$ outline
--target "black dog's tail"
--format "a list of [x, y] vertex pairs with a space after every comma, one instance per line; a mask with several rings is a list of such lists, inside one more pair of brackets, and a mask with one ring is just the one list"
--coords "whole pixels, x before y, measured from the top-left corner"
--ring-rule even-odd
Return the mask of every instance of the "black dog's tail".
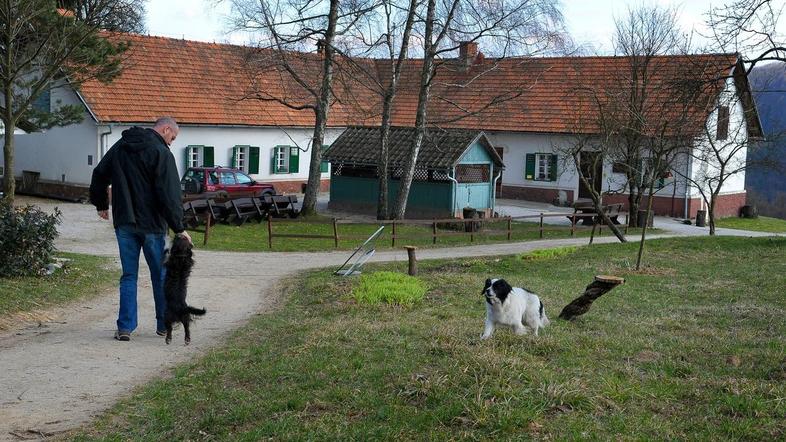
[[199, 316], [203, 315], [207, 312], [206, 311], [205, 309], [199, 309], [189, 306], [187, 306], [187, 309], [188, 313]]

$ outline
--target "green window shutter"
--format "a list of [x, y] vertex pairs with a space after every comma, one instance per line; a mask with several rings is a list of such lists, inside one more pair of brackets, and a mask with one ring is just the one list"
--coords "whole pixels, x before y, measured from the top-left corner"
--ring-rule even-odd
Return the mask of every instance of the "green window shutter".
[[184, 150], [184, 169], [187, 170], [190, 166], [190, 158], [193, 147], [191, 146], [187, 146]]
[[557, 169], [558, 157], [555, 153], [550, 156], [550, 181], [556, 181], [557, 179]]
[[214, 146], [203, 146], [203, 167], [214, 167]]
[[528, 180], [535, 180], [535, 154], [526, 154], [526, 158], [525, 179]]
[[231, 162], [231, 166], [232, 168], [236, 168], [236, 158], [238, 146], [234, 146], [232, 149]]
[[270, 174], [274, 174], [278, 172], [276, 168], [276, 154], [278, 150], [278, 147], [275, 147], [270, 150], [271, 153], [270, 158]]
[[296, 147], [290, 147], [289, 158], [289, 168], [288, 173], [299, 173], [299, 149]]
[[259, 161], [260, 163], [259, 147], [253, 146], [249, 146], [248, 170], [248, 174], [259, 174]]
[[[328, 171], [329, 166], [329, 162], [323, 159], [320, 165], [320, 172], [323, 173], [327, 173]], [[322, 153], [324, 156], [324, 152], [329, 148], [329, 145], [323, 145], [322, 148]]]

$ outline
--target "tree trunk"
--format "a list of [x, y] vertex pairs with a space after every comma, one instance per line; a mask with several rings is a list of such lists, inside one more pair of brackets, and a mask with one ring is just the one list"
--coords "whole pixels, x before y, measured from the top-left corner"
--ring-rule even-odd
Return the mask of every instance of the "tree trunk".
[[598, 275], [594, 279], [586, 288], [583, 294], [564, 307], [559, 316], [559, 318], [566, 320], [572, 320], [588, 311], [595, 300], [617, 286], [624, 283], [624, 279], [619, 277]]
[[[709, 232], [710, 235], [716, 235], [715, 216], [715, 209], [717, 201], [718, 192], [712, 192], [710, 200], [708, 206], [708, 210]], [[717, 187], [720, 189], [720, 186]]]
[[3, 191], [5, 195], [4, 198], [7, 198], [12, 204], [15, 196], [14, 161], [14, 135], [13, 137], [14, 126], [4, 122], [5, 127], [4, 144], [4, 180]]
[[[589, 191], [593, 203], [593, 207], [600, 217], [605, 225], [606, 224], [615, 236], [623, 243], [628, 242], [624, 235], [614, 223], [610, 219], [603, 208], [600, 196], [591, 185], [588, 180], [581, 171], [579, 164], [580, 158], [577, 156], [581, 153], [579, 152], [573, 154], [574, 163], [579, 171], [580, 185], [584, 185]], [[593, 227], [593, 235], [594, 233], [594, 225]]]
[[642, 230], [641, 235], [638, 253], [637, 255], [636, 270], [640, 270], [640, 267], [643, 253], [646, 236], [646, 233], [649, 222], [649, 214], [651, 211], [654, 197], [653, 193], [654, 187], [654, 181], [652, 181], [650, 185], [648, 202], [647, 205], [647, 210], [643, 226], [640, 226]]
[[312, 139], [312, 148], [308, 180], [301, 211], [304, 216], [316, 215], [316, 201], [321, 185], [321, 167], [322, 147], [324, 143], [324, 135], [329, 111], [332, 86], [334, 49], [333, 44], [338, 16], [338, 10], [339, 0], [331, 0], [323, 52], [324, 56], [322, 70], [322, 80], [319, 101], [316, 108], [314, 133]]
[[424, 57], [421, 73], [419, 97], [416, 115], [415, 128], [416, 132], [414, 141], [410, 149], [410, 154], [405, 167], [404, 174], [400, 180], [399, 191], [394, 209], [393, 219], [404, 219], [409, 192], [416, 167], [418, 154], [426, 131], [427, 108], [433, 76], [435, 51], [432, 41], [436, 7], [436, 0], [428, 0], [424, 39]]
[[[389, 158], [388, 149], [389, 136], [390, 126], [389, 115], [385, 116], [385, 111], [383, 108], [383, 113], [380, 137], [380, 143], [379, 160], [377, 168], [378, 178], [378, 191], [377, 216], [377, 220], [384, 220], [388, 218], [388, 168], [389, 170], [388, 162]], [[387, 106], [387, 102], [386, 104], [382, 106]]]

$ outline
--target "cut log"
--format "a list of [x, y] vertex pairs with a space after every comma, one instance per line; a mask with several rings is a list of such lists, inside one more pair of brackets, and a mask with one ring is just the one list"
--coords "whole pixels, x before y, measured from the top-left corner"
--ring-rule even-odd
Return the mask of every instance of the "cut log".
[[415, 253], [418, 247], [412, 246], [404, 246], [408, 254], [408, 274], [411, 276], [416, 276], [418, 271], [417, 268], [417, 261]]
[[569, 304], [565, 306], [559, 316], [560, 319], [571, 320], [589, 311], [591, 305], [596, 299], [617, 286], [624, 283], [624, 278], [606, 275], [596, 275], [592, 283], [587, 286], [584, 293], [579, 297], [575, 299]]

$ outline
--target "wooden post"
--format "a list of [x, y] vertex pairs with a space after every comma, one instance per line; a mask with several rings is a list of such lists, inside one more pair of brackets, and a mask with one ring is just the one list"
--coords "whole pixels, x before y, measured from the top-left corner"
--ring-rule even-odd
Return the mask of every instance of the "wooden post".
[[511, 240], [512, 226], [512, 217], [508, 217], [507, 220], [507, 240], [509, 241]]
[[210, 211], [208, 211], [206, 220], [204, 236], [203, 241], [203, 245], [207, 245], [208, 243], [211, 226], [212, 219], [212, 215]]
[[333, 218], [332, 219], [333, 230], [334, 238], [335, 248], [338, 248], [338, 242], [337, 225], [337, 221], [335, 217]]
[[411, 276], [417, 276], [417, 262], [415, 252], [418, 247], [412, 246], [405, 246], [408, 256], [408, 274]]
[[543, 223], [544, 219], [543, 218], [543, 214], [541, 211], [540, 216], [539, 231], [539, 235], [540, 239], [543, 239]]
[[469, 224], [465, 221], [465, 231], [468, 224], [470, 229], [470, 241], [473, 242], [474, 242], [474, 233], [475, 229], [474, 218], [470, 218]]
[[575, 299], [569, 304], [565, 306], [559, 316], [560, 319], [571, 320], [589, 311], [590, 307], [594, 300], [619, 285], [625, 282], [624, 278], [614, 276], [602, 275], [597, 275], [592, 282], [586, 288], [584, 293], [579, 297]]
[[[437, 225], [436, 220], [433, 220], [433, 239], [432, 243], [435, 244], [436, 244], [437, 240]], [[414, 252], [413, 253], [414, 255]]]
[[269, 213], [267, 220], [268, 238], [269, 248], [272, 249], [272, 217]]
[[574, 214], [571, 217], [571, 237], [575, 236], [576, 217], [574, 212]]
[[395, 220], [393, 221], [392, 222], [392, 226], [391, 243], [391, 247], [395, 247], [396, 231], [396, 224]]

